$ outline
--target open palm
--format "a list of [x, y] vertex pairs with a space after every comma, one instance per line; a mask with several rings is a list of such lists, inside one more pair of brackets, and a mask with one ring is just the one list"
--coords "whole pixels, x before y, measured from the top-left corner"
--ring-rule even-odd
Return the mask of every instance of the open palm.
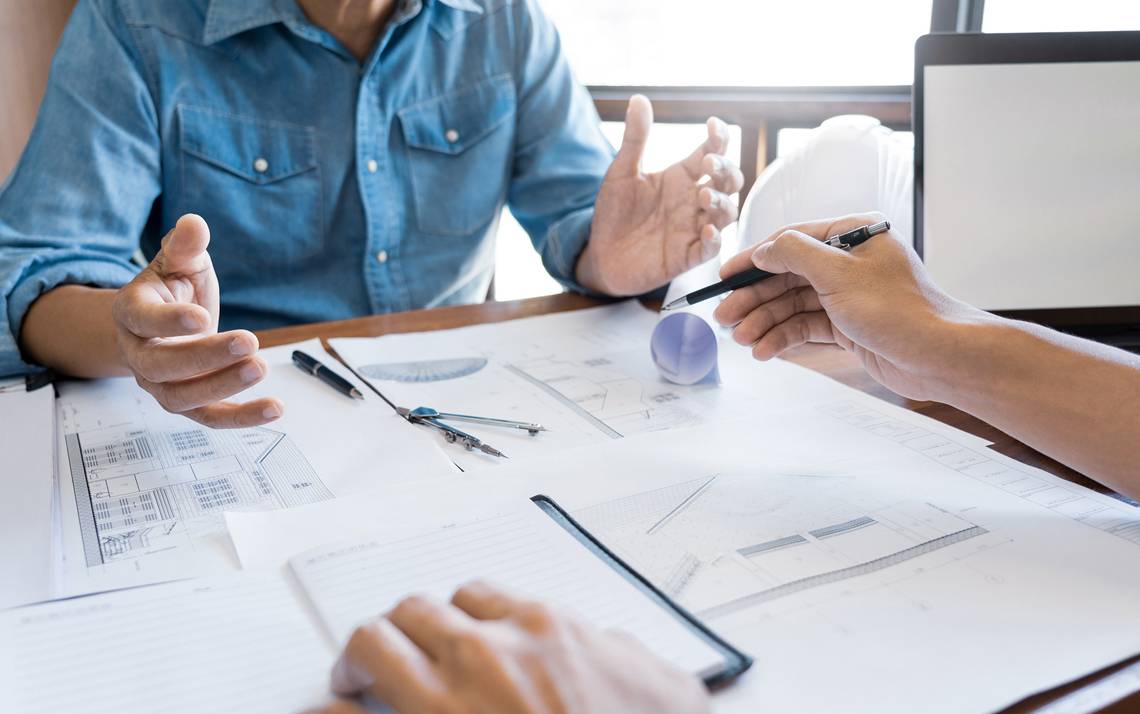
[[679, 274], [719, 254], [720, 230], [735, 220], [738, 210], [730, 195], [740, 190], [744, 180], [738, 168], [724, 156], [728, 143], [726, 125], [713, 117], [707, 121], [708, 137], [691, 155], [658, 173], [644, 173], [640, 166], [652, 122], [652, 107], [644, 96], [636, 95], [630, 100], [622, 145], [606, 175], [597, 197], [590, 240], [577, 269], [580, 283], [608, 294], [621, 296], [641, 294], [661, 286]]

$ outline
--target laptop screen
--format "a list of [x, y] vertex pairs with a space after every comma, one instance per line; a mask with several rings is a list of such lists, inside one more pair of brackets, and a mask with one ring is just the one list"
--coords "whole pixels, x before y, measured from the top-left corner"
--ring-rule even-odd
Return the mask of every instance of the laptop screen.
[[988, 310], [1016, 310], [1140, 306], [1140, 61], [928, 65], [922, 68], [923, 107], [924, 196], [921, 209], [923, 258], [937, 283], [954, 296]]

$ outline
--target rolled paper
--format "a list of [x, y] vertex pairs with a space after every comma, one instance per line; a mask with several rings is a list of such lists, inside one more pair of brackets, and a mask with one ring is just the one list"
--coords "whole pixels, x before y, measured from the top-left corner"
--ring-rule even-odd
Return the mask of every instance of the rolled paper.
[[[664, 314], [655, 327], [650, 340], [650, 354], [659, 372], [667, 380], [680, 385], [719, 384], [720, 378], [718, 363], [718, 338], [716, 325], [712, 314], [720, 300], [711, 298], [703, 303]], [[671, 283], [664, 302], [670, 301], [718, 280], [719, 261], [713, 260], [680, 276]]]

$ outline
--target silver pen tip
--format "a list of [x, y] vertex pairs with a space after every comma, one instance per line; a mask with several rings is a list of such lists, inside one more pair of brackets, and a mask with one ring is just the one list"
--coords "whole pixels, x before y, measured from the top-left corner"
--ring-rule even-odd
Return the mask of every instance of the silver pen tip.
[[350, 396], [355, 399], [363, 400], [364, 398], [363, 394], [357, 389], [353, 388], [350, 392]]
[[669, 311], [688, 305], [686, 297], [681, 297], [670, 302], [662, 306], [661, 311]]

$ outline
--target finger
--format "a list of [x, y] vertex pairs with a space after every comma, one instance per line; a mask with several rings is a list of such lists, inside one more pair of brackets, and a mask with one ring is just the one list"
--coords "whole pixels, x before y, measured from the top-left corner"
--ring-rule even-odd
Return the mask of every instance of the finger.
[[338, 699], [318, 709], [305, 710], [304, 714], [368, 714], [367, 710], [355, 702], [343, 699]]
[[[169, 337], [198, 334], [209, 328], [212, 322], [209, 312], [200, 305], [164, 299], [162, 293], [169, 293], [164, 286], [152, 284], [143, 278], [128, 284], [121, 289], [112, 306], [113, 319], [130, 333], [140, 338]], [[157, 275], [151, 279], [158, 280]]]
[[127, 362], [136, 374], [151, 382], [160, 383], [184, 380], [225, 368], [255, 353], [258, 348], [258, 341], [253, 333], [242, 329], [230, 332], [186, 339], [141, 339], [130, 335], [120, 338], [120, 344]]
[[697, 240], [690, 243], [686, 252], [686, 264], [683, 270], [688, 270], [706, 262], [719, 254], [721, 246], [721, 235], [718, 229], [712, 224], [706, 224], [702, 226]]
[[445, 655], [458, 636], [471, 633], [473, 629], [474, 621], [456, 607], [421, 596], [412, 596], [401, 601], [387, 616], [391, 622], [432, 659], [438, 659]]
[[707, 137], [703, 143], [699, 146], [685, 159], [681, 163], [685, 170], [694, 180], [698, 179], [706, 173], [703, 167], [705, 156], [711, 154], [721, 155], [726, 151], [728, 144], [728, 136], [727, 125], [718, 118], [711, 117], [706, 121]]
[[776, 231], [761, 243], [772, 241], [781, 234], [789, 230], [801, 232], [822, 241], [836, 235], [850, 231], [860, 227], [886, 220], [884, 214], [877, 212], [866, 212], [868, 213], [854, 214], [832, 218], [802, 222], [789, 225]]
[[737, 206], [730, 196], [706, 186], [700, 190], [698, 197], [698, 204], [704, 212], [703, 220], [721, 229], [729, 225], [737, 219]]
[[751, 345], [757, 342], [770, 330], [800, 313], [815, 312], [822, 309], [818, 295], [812, 287], [800, 287], [788, 291], [771, 301], [762, 304], [751, 312], [737, 325], [732, 334], [734, 340], [740, 345]]
[[244, 390], [262, 380], [268, 371], [268, 367], [264, 360], [257, 356], [252, 356], [221, 370], [183, 381], [162, 383], [149, 381], [140, 376], [135, 377], [140, 386], [153, 395], [164, 408], [175, 413], [187, 412], [228, 398]]
[[753, 346], [752, 353], [755, 358], [762, 361], [770, 359], [789, 349], [809, 342], [824, 343], [834, 343], [835, 339], [830, 320], [824, 311], [797, 314], [772, 328]]
[[162, 277], [177, 276], [190, 276], [211, 269], [207, 250], [210, 240], [210, 232], [205, 220], [195, 214], [187, 214], [180, 217], [174, 228], [163, 238], [160, 250], [152, 262], [155, 271]]
[[842, 269], [853, 258], [849, 253], [827, 245], [809, 235], [799, 231], [790, 229], [783, 232], [773, 240], [757, 247], [752, 255], [753, 265], [764, 270], [775, 273], [791, 272], [804, 277], [818, 288], [829, 276]]
[[374, 622], [356, 629], [333, 668], [330, 678], [330, 686], [333, 692], [342, 695], [350, 695], [365, 691], [399, 711], [404, 712], [429, 710], [431, 701], [439, 694], [440, 684], [433, 672], [432, 665], [424, 653], [388, 620], [382, 618]]
[[623, 138], [621, 144], [610, 170], [623, 175], [636, 175], [640, 173], [642, 159], [653, 121], [653, 113], [651, 104], [645, 96], [639, 94], [631, 97], [627, 108]]
[[743, 175], [739, 168], [730, 160], [723, 156], [715, 154], [706, 154], [702, 160], [702, 173], [709, 176], [713, 185], [720, 191], [727, 194], [733, 194], [739, 192], [743, 186]]
[[221, 429], [254, 427], [275, 421], [283, 415], [284, 408], [280, 401], [274, 398], [264, 398], [242, 403], [224, 401], [184, 412], [182, 415], [211, 428]]
[[736, 325], [760, 305], [775, 299], [790, 290], [811, 284], [804, 278], [792, 273], [783, 273], [752, 285], [737, 289], [729, 294], [714, 311], [714, 316], [721, 325]]
[[483, 581], [474, 581], [459, 588], [452, 597], [451, 604], [476, 620], [492, 620], [503, 619], [526, 607], [530, 601], [516, 597], [509, 593]]

